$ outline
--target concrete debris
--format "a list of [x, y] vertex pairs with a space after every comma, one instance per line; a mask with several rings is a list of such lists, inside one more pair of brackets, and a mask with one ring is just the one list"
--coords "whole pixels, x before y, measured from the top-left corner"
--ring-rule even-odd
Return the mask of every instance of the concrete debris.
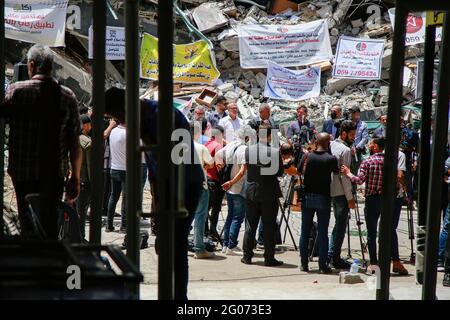
[[[362, 110], [374, 117], [385, 111], [389, 97], [389, 69], [391, 64], [393, 31], [386, 8], [381, 7], [381, 17], [376, 20], [371, 19], [369, 14], [354, 14], [362, 0], [320, 0], [298, 1], [279, 0], [271, 1], [271, 6], [265, 0], [180, 0], [183, 11], [193, 25], [210, 40], [217, 67], [222, 75], [213, 86], [179, 84], [174, 96], [193, 101], [192, 108], [199, 104], [211, 105], [218, 95], [224, 95], [228, 101], [237, 103], [240, 116], [245, 120], [251, 119], [258, 114], [258, 109], [262, 102], [268, 102], [272, 109], [272, 114], [276, 122], [283, 124], [295, 119], [298, 102], [266, 99], [263, 95], [266, 82], [267, 69], [241, 69], [240, 64], [238, 26], [244, 24], [285, 25], [296, 25], [322, 19], [327, 21], [333, 53], [335, 53], [339, 37], [346, 36], [365, 38], [386, 39], [382, 62], [381, 81], [332, 78], [333, 61], [320, 61], [309, 66], [318, 66], [321, 70], [322, 91], [319, 97], [305, 101], [309, 108], [309, 118], [320, 128], [327, 110], [336, 102], [347, 108], [353, 104], [358, 104]], [[68, 41], [66, 50], [55, 50], [59, 53], [55, 59], [57, 76], [74, 89], [80, 101], [87, 103], [91, 99], [91, 81], [89, 61], [76, 49], [71, 49], [77, 45]], [[423, 58], [424, 45], [406, 46], [406, 64], [403, 89], [407, 99], [414, 99], [416, 82], [415, 73], [418, 59]], [[139, 19], [143, 31], [156, 35], [158, 1], [154, 0], [141, 1]], [[124, 63], [107, 61], [107, 86], [115, 85], [124, 87]], [[199, 39], [198, 35], [185, 25], [178, 16], [174, 16], [176, 21], [176, 43], [188, 43]], [[153, 81], [141, 80], [141, 91], [147, 98], [156, 98], [157, 88], [152, 87]], [[124, 0], [111, 1], [113, 8], [120, 17], [124, 16]], [[72, 30], [67, 31], [87, 49], [87, 39], [79, 36]], [[23, 58], [17, 47], [17, 56], [6, 63], [12, 66]], [[392, 7], [392, 3], [383, 0], [386, 7]]]
[[228, 24], [228, 20], [222, 12], [218, 4], [213, 2], [207, 2], [209, 3], [204, 3], [199, 6], [193, 10], [192, 15], [194, 20], [198, 27], [201, 32], [206, 33], [215, 30], [224, 26]]

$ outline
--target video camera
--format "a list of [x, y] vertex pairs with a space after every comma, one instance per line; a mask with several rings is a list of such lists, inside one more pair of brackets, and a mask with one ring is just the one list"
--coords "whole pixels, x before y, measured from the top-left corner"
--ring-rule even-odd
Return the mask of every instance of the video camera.
[[350, 120], [350, 112], [347, 110], [346, 109], [343, 113], [341, 118], [335, 120], [334, 125], [338, 130], [339, 130], [343, 121]]

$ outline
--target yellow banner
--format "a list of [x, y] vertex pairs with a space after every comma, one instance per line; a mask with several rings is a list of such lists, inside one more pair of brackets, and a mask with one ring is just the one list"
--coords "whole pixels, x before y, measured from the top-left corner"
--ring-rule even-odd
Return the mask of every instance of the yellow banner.
[[440, 11], [429, 11], [427, 12], [427, 16], [426, 23], [427, 21], [427, 26], [434, 25], [443, 25], [444, 17], [444, 12]]
[[[173, 78], [175, 82], [212, 84], [221, 75], [212, 60], [208, 45], [205, 41], [201, 40], [196, 42], [182, 45], [174, 45], [174, 57]], [[156, 80], [158, 79], [158, 39], [149, 34], [144, 34], [142, 40], [140, 53], [141, 71], [141, 78]]]

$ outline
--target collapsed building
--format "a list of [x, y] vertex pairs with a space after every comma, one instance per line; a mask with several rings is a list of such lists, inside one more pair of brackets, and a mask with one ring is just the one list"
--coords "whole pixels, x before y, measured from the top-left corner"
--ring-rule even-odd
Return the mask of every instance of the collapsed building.
[[[203, 39], [209, 42], [220, 77], [214, 83], [207, 85], [202, 84], [176, 83], [174, 87], [174, 97], [178, 103], [190, 109], [203, 102], [198, 97], [206, 91], [213, 92], [214, 96], [223, 95], [229, 100], [237, 103], [241, 117], [246, 121], [256, 115], [260, 104], [267, 101], [271, 105], [274, 118], [277, 123], [284, 123], [295, 118], [295, 109], [299, 102], [267, 99], [263, 94], [266, 81], [267, 69], [243, 69], [240, 64], [239, 40], [237, 26], [248, 24], [275, 25], [297, 25], [323, 19], [327, 21], [331, 46], [334, 54], [340, 36], [377, 39], [385, 39], [381, 76], [381, 80], [359, 80], [332, 77], [333, 59], [317, 63], [321, 70], [321, 91], [320, 96], [303, 101], [310, 107], [310, 119], [320, 126], [332, 104], [337, 103], [347, 107], [357, 103], [363, 111], [363, 119], [374, 120], [385, 111], [388, 103], [389, 72], [393, 33], [389, 9], [395, 5], [393, 0], [312, 0], [308, 1], [300, 0], [291, 1], [285, 0], [227, 0], [219, 1], [197, 0], [175, 0], [175, 44], [184, 44]], [[55, 53], [55, 76], [74, 91], [81, 103], [90, 104], [92, 83], [91, 70], [92, 61], [88, 54], [88, 35], [92, 20], [92, 0], [70, 0], [67, 12], [65, 47], [52, 49]], [[405, 103], [420, 103], [420, 90], [416, 90], [418, 86], [417, 70], [424, 53], [424, 43], [407, 46], [403, 91]], [[140, 31], [157, 37], [157, 12], [158, 0], [142, 0], [140, 4]], [[7, 78], [12, 81], [14, 64], [24, 60], [30, 44], [8, 39], [6, 45]], [[107, 86], [124, 86], [125, 61], [107, 61], [106, 66]], [[107, 26], [124, 27], [124, 1], [109, 0], [107, 14]], [[157, 100], [157, 85], [153, 80], [141, 79], [141, 95]], [[308, 66], [293, 67], [299, 70]]]

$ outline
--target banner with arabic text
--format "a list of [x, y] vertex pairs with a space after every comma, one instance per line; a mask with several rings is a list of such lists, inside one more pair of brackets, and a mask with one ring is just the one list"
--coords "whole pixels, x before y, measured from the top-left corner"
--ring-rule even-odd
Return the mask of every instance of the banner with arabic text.
[[4, 9], [5, 13], [5, 37], [11, 39], [32, 43], [38, 43], [53, 47], [65, 46], [65, 34], [66, 16], [68, 0], [51, 1], [33, 0], [5, 0], [5, 5]]
[[[174, 45], [174, 55], [173, 78], [175, 82], [188, 83], [195, 83], [212, 84], [217, 80], [220, 75], [212, 58], [208, 44], [202, 40], [193, 43], [178, 45]], [[142, 40], [140, 53], [141, 71], [141, 78], [156, 80], [158, 79], [158, 39], [149, 34], [144, 33]]]

